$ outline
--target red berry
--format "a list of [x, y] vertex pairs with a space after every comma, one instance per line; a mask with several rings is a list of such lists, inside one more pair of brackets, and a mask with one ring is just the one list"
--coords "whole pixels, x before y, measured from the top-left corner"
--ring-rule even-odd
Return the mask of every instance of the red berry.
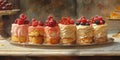
[[100, 15], [99, 18], [98, 16], [99, 20], [103, 20], [103, 19]]
[[24, 22], [22, 20], [18, 20], [17, 24], [22, 25]]
[[46, 20], [46, 24], [44, 25], [51, 27], [57, 26], [57, 23], [53, 18], [51, 19]]
[[17, 24], [18, 20], [19, 20], [21, 19], [17, 18], [14, 23]]
[[102, 20], [99, 20], [101, 25], [102, 24], [103, 24]]
[[93, 21], [99, 20], [100, 19], [96, 17], [95, 16]]
[[100, 24], [105, 24], [105, 21], [104, 20], [100, 20]]
[[85, 20], [87, 19], [83, 16], [79, 19], [81, 20]]
[[69, 17], [67, 19], [70, 23], [71, 18]]
[[24, 23], [25, 24], [29, 24], [29, 20], [25, 20]]
[[72, 19], [70, 17], [66, 18], [62, 17], [62, 20], [59, 22], [62, 24], [68, 25], [71, 24], [70, 20]]
[[19, 18], [25, 20], [27, 18], [25, 14], [20, 14]]
[[91, 24], [95, 22], [93, 20], [89, 20], [90, 25]]
[[72, 20], [71, 19], [70, 24], [74, 24], [74, 20]]
[[44, 24], [41, 20], [39, 22], [38, 20], [38, 25], [41, 26], [45, 25]]
[[81, 22], [86, 23], [88, 21], [86, 20], [81, 20]]
[[53, 18], [53, 16], [48, 16], [48, 20], [54, 19]]
[[56, 24], [57, 24], [55, 20], [50, 20], [49, 22], [49, 26], [52, 27], [56, 26]]
[[33, 23], [32, 21], [32, 26], [34, 26], [34, 27], [38, 25], [38, 21], [34, 21]]

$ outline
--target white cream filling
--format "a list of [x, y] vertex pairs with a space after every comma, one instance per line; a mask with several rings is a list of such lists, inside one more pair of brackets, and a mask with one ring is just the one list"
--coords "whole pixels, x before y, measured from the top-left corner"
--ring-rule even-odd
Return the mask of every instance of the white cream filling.
[[75, 25], [67, 25], [59, 24], [60, 32], [60, 37], [63, 38], [71, 38], [75, 39], [76, 35], [76, 29]]

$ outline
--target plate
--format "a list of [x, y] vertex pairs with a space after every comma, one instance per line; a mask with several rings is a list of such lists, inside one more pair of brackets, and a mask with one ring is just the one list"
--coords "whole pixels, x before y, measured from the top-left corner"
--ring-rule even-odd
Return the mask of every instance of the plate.
[[25, 46], [30, 46], [34, 47], [32, 46], [38, 47], [36, 46], [41, 47], [39, 46], [48, 47], [59, 47], [72, 46], [87, 46], [98, 45], [109, 44], [114, 42], [114, 39], [112, 38], [108, 38], [106, 43], [98, 44], [94, 43], [86, 45], [82, 45], [81, 43], [81, 45], [75, 44], [70, 45], [58, 44], [51, 45], [43, 44], [35, 44], [23, 43], [18, 43], [10, 41], [10, 43], [14, 45]]

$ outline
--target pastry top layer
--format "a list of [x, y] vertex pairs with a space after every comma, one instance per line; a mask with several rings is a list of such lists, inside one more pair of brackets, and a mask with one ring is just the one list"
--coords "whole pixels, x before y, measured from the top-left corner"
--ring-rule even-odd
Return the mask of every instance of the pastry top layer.
[[79, 38], [92, 37], [94, 36], [93, 32], [94, 34], [94, 30], [92, 26], [88, 26], [78, 25], [77, 27], [76, 25], [77, 31], [77, 37]]

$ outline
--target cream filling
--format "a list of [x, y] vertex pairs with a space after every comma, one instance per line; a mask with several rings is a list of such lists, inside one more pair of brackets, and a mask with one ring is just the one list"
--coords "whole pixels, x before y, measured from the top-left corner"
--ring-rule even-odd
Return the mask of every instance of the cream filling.
[[97, 38], [98, 38], [102, 37], [107, 36], [107, 24], [99, 25], [94, 25], [96, 24], [93, 25], [94, 31], [94, 37]]
[[19, 35], [17, 33], [18, 28], [18, 24], [12, 24], [12, 26], [11, 31], [12, 35], [17, 35], [15, 36]]
[[93, 28], [90, 26], [85, 26], [79, 25], [75, 27], [77, 28], [77, 39], [81, 38], [92, 37], [95, 35], [93, 34], [94, 32]]
[[75, 39], [76, 35], [76, 26], [74, 25], [67, 25], [59, 24], [60, 32], [60, 37], [63, 38], [71, 38]]

